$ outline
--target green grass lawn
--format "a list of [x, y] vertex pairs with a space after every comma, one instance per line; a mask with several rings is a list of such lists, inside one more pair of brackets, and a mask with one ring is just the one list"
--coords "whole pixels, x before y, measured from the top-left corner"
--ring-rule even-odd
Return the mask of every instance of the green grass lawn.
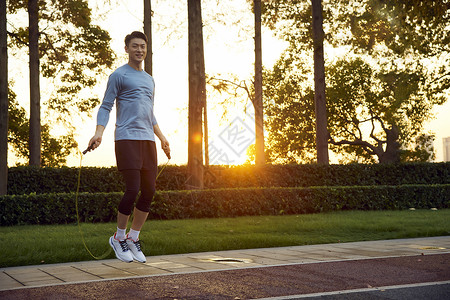
[[[169, 254], [239, 249], [287, 246], [360, 241], [450, 235], [450, 209], [435, 211], [428, 210], [404, 211], [352, 211], [286, 216], [267, 216], [228, 218], [154, 221], [150, 220], [146, 222], [140, 236], [146, 256]], [[25, 226], [0, 227], [1, 256], [0, 267], [93, 260], [85, 248], [76, 223], [67, 225]], [[110, 250], [108, 240], [115, 230], [116, 223], [101, 223], [97, 224], [80, 224], [88, 248], [96, 256], [100, 256]], [[106, 258], [113, 258], [114, 254], [110, 252]]]

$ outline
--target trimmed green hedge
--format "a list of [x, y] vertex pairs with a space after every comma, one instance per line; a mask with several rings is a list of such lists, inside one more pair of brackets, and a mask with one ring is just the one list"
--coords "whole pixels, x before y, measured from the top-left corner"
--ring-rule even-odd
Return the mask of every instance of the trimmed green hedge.
[[[264, 187], [297, 187], [320, 186], [362, 186], [385, 185], [426, 184], [450, 184], [450, 162], [445, 163], [420, 163], [380, 164], [320, 165], [316, 164], [302, 165], [267, 165], [263, 167], [247, 166], [236, 166], [232, 167], [212, 166], [205, 170], [205, 187], [209, 189], [229, 188]], [[17, 167], [9, 169], [8, 180], [8, 195], [30, 194], [67, 193], [75, 192], [78, 173], [78, 168], [52, 168]], [[96, 193], [101, 192], [122, 192], [124, 188], [121, 176], [115, 167], [107, 168], [101, 168], [83, 167], [81, 176], [80, 192]], [[187, 166], [167, 166], [158, 178], [157, 185], [157, 190], [184, 190], [187, 177]]]
[[[9, 168], [8, 175], [8, 195], [18, 195], [34, 193], [39, 194], [62, 193], [76, 192], [79, 169], [66, 167], [56, 168], [49, 168], [51, 167], [42, 168], [30, 166]], [[105, 168], [83, 167], [80, 179], [80, 192], [103, 193], [124, 191], [124, 184], [120, 174], [116, 168]]]
[[[313, 213], [337, 210], [374, 210], [419, 208], [450, 208], [450, 184], [435, 185], [370, 186], [291, 188], [249, 188], [183, 191], [160, 191], [156, 194], [151, 208], [150, 219], [173, 219], [196, 218], [231, 217], [250, 215], [275, 215]], [[60, 224], [76, 222], [75, 202], [75, 193], [9, 195], [0, 197], [0, 225], [47, 224]], [[78, 200], [81, 222], [106, 222], [115, 220], [117, 209], [122, 193], [80, 193]]]

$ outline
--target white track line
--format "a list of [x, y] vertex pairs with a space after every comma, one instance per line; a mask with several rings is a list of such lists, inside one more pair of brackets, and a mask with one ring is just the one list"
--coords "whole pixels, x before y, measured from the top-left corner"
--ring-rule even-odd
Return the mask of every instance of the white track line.
[[381, 291], [395, 289], [409, 288], [418, 287], [450, 284], [450, 281], [440, 281], [436, 282], [418, 283], [412, 284], [394, 285], [390, 286], [386, 286], [370, 288], [357, 289], [328, 292], [319, 293], [301, 294], [297, 295], [281, 296], [266, 298], [257, 298], [257, 300], [275, 300], [294, 299], [298, 299], [312, 297], [316, 297], [332, 295], [336, 295], [356, 293], [365, 292], [377, 291]]

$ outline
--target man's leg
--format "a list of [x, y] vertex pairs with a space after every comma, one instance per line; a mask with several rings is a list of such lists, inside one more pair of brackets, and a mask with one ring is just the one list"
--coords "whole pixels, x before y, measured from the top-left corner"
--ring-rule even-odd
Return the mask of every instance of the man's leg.
[[[134, 203], [139, 192], [141, 179], [140, 178], [140, 170], [121, 170], [126, 187], [126, 189], [118, 208], [117, 221], [118, 234], [123, 232], [123, 230], [126, 230], [128, 222]], [[118, 236], [118, 240], [123, 240], [126, 238], [124, 232], [123, 235]]]
[[128, 262], [133, 261], [133, 255], [132, 255], [126, 240], [126, 230], [130, 214], [135, 201], [137, 196], [139, 192], [140, 182], [140, 170], [122, 170], [121, 172], [123, 176], [125, 182], [126, 188], [125, 192], [119, 205], [117, 219], [117, 230], [115, 234], [110, 239], [110, 245], [114, 250], [117, 258], [123, 261]]
[[117, 228], [126, 230], [130, 215], [126, 215], [121, 213], [122, 212], [118, 212], [117, 217]]
[[134, 209], [134, 215], [132, 225], [130, 231], [127, 236], [127, 242], [130, 249], [133, 255], [133, 259], [140, 262], [146, 262], [146, 258], [142, 251], [139, 239], [139, 235], [143, 225], [147, 219], [149, 212], [152, 199], [155, 192], [155, 183], [156, 175], [154, 170], [141, 170], [141, 195], [138, 200]]
[[144, 263], [146, 262], [146, 258], [141, 249], [141, 243], [140, 245], [139, 234], [141, 229], [146, 220], [149, 213], [140, 210], [134, 207], [134, 213], [132, 225], [130, 231], [127, 236], [126, 240], [128, 247], [131, 251], [132, 256], [133, 260]]
[[145, 156], [143, 158], [143, 167], [140, 171], [140, 186], [141, 194], [136, 204], [134, 211], [134, 217], [133, 222], [131, 227], [133, 235], [133, 240], [138, 241], [138, 235], [143, 225], [147, 219], [150, 210], [150, 206], [154, 196], [156, 188], [156, 178], [158, 169], [157, 164], [157, 155], [156, 146], [154, 141], [145, 141], [143, 144]]
[[142, 227], [147, 219], [149, 212], [145, 212], [140, 210], [135, 207], [134, 209], [133, 216], [133, 221], [131, 226], [131, 230], [132, 229], [136, 231], [140, 231]]
[[119, 228], [126, 228], [129, 217], [131, 213], [139, 191], [141, 183], [141, 174], [140, 170], [122, 170], [121, 173], [122, 173], [126, 188], [118, 208], [118, 225], [123, 226]]
[[148, 214], [150, 210], [150, 206], [154, 196], [156, 189], [155, 187], [156, 183], [156, 173], [157, 169], [153, 170], [141, 170], [140, 174], [141, 180], [141, 187], [140, 185], [141, 194], [136, 204], [134, 211], [134, 217], [132, 225], [132, 230], [140, 231], [147, 218]]

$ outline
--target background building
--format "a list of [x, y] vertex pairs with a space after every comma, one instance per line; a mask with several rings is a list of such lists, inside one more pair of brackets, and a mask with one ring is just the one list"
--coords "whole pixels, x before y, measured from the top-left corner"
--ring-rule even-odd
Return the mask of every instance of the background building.
[[447, 138], [443, 138], [443, 151], [444, 161], [450, 161], [450, 137], [445, 137]]

